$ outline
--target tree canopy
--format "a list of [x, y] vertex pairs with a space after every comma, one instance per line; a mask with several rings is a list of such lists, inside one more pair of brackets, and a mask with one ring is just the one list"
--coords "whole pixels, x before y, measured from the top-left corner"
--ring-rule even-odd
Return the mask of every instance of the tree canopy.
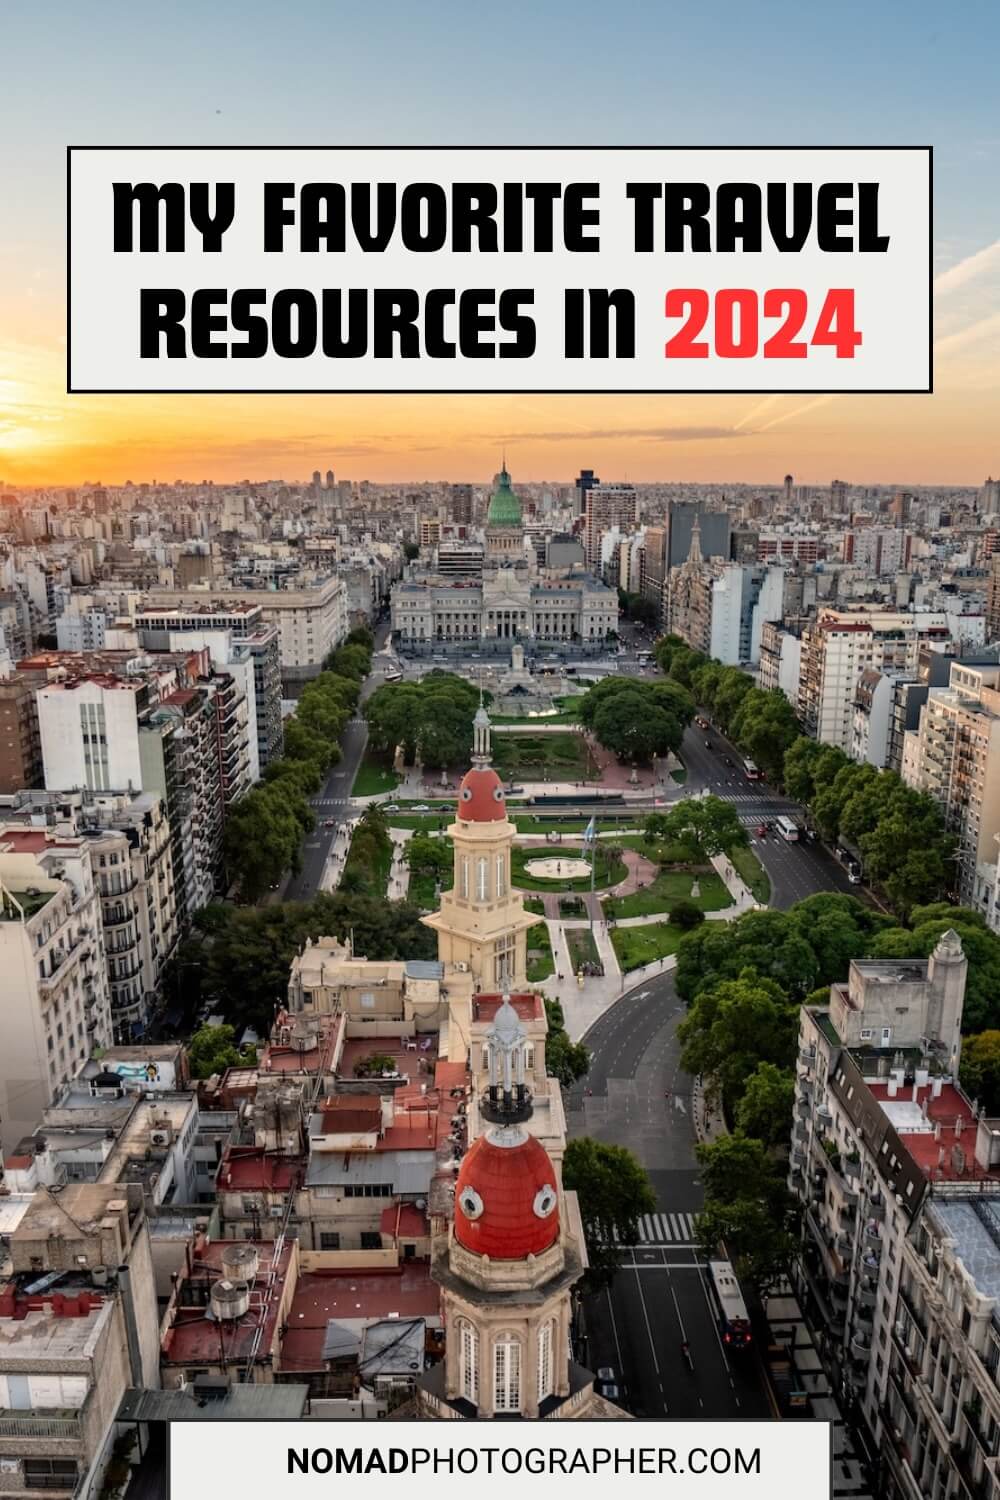
[[709, 1248], [724, 1244], [739, 1275], [747, 1277], [762, 1292], [785, 1274], [798, 1249], [799, 1209], [775, 1161], [762, 1141], [736, 1133], [696, 1147], [705, 1195], [704, 1209], [696, 1220], [700, 1240]]
[[609, 1145], [586, 1136], [568, 1141], [563, 1161], [563, 1183], [566, 1188], [577, 1192], [590, 1265], [588, 1277], [592, 1284], [606, 1284], [612, 1279], [620, 1260], [618, 1245], [636, 1243], [639, 1217], [655, 1210], [656, 1200], [647, 1175], [636, 1156], [625, 1147]]
[[675, 683], [641, 681], [633, 678], [610, 676], [597, 683], [579, 700], [579, 721], [591, 729], [599, 742], [621, 759], [647, 762], [654, 755], [664, 755], [679, 750], [685, 727], [694, 716], [694, 703], [689, 694]]
[[985, 1108], [987, 1114], [995, 1118], [1000, 1112], [1000, 1029], [989, 1029], [966, 1038], [963, 1045], [960, 1069], [960, 1081], [967, 1094]]
[[353, 934], [354, 952], [372, 959], [435, 959], [436, 936], [420, 922], [420, 909], [405, 902], [387, 902], [382, 895], [356, 894], [339, 890], [318, 895], [309, 903], [286, 903], [254, 908], [238, 908], [215, 904], [195, 914], [192, 933], [181, 945], [172, 965], [174, 989], [179, 1001], [189, 1012], [207, 1000], [231, 1023], [254, 1026], [262, 1035], [270, 1026], [277, 1006], [286, 1004], [291, 960], [308, 939], [330, 934], [342, 940]]
[[364, 710], [372, 748], [391, 754], [401, 744], [408, 761], [418, 756], [426, 767], [437, 768], [467, 764], [472, 749], [473, 719], [479, 703], [479, 692], [473, 685], [450, 673], [433, 670], [419, 682], [384, 683], [367, 700]]
[[712, 795], [707, 797], [688, 797], [677, 803], [668, 812], [648, 814], [643, 825], [644, 839], [648, 842], [673, 842], [698, 848], [709, 856], [747, 845], [748, 835], [740, 820], [736, 804]]
[[682, 1046], [681, 1065], [689, 1074], [702, 1076], [709, 1094], [720, 1097], [727, 1120], [733, 1120], [752, 1076], [762, 1062], [772, 1064], [777, 1069], [786, 1070], [794, 1060], [798, 1023], [798, 1005], [790, 1002], [780, 986], [748, 969], [738, 979], [726, 979], [700, 992], [677, 1029]]
[[564, 1013], [557, 1000], [543, 999], [548, 1026], [545, 1044], [546, 1072], [556, 1078], [563, 1088], [569, 1088], [589, 1071], [590, 1055], [584, 1043], [572, 1043], [565, 1029]]
[[188, 1062], [191, 1076], [196, 1079], [204, 1079], [233, 1067], [243, 1064], [253, 1067], [256, 1063], [256, 1050], [252, 1047], [241, 1050], [234, 1045], [235, 1030], [230, 1024], [215, 1026], [203, 1026], [194, 1033], [187, 1045]]

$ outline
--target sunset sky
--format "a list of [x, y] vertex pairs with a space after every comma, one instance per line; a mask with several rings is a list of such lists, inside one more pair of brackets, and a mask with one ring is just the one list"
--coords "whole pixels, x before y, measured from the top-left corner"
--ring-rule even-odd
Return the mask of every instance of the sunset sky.
[[[156, 9], [119, 0], [52, 0], [45, 6], [6, 7], [1, 27], [0, 130], [0, 482], [28, 485], [92, 480], [298, 478], [331, 466], [344, 478], [483, 480], [505, 444], [511, 469], [520, 479], [568, 479], [584, 464], [608, 479], [778, 482], [787, 470], [804, 483], [977, 483], [1000, 470], [1000, 146], [995, 71], [1000, 22], [993, 0], [968, 0], [948, 10], [921, 0], [846, 0], [833, 10], [777, 0], [702, 0], [702, 4], [510, 0], [502, 8], [403, 0], [176, 3]], [[65, 395], [65, 148], [67, 144], [387, 144], [402, 141], [435, 144], [932, 144], [935, 148], [936, 394], [922, 397], [174, 397]]]

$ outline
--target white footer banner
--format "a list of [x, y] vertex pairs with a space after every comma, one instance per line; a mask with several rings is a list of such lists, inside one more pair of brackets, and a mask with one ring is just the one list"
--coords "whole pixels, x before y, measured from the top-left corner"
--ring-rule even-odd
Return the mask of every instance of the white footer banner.
[[829, 1422], [709, 1421], [356, 1422], [352, 1421], [220, 1422], [202, 1420], [170, 1424], [170, 1500], [196, 1500], [201, 1494], [238, 1494], [244, 1500], [328, 1500], [335, 1485], [348, 1485], [352, 1500], [399, 1500], [401, 1480], [410, 1500], [468, 1500], [470, 1483], [516, 1480], [519, 1500], [606, 1500], [609, 1484], [628, 1483], [630, 1500], [736, 1500], [795, 1500], [804, 1493], [814, 1500], [830, 1496], [832, 1475], [831, 1429]]

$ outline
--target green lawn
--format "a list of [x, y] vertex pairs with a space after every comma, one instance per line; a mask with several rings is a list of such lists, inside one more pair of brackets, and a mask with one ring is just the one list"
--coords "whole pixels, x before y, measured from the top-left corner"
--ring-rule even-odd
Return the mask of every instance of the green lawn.
[[385, 898], [392, 861], [392, 840], [386, 835], [377, 843], [374, 860], [368, 848], [359, 848], [356, 828], [346, 862], [342, 879], [350, 874], [359, 876], [364, 891], [381, 898]]
[[622, 847], [634, 850], [653, 862], [661, 865], [665, 864], [692, 867], [693, 869], [710, 868], [706, 857], [699, 846], [684, 844], [679, 842], [661, 843], [655, 842], [651, 844], [646, 841], [642, 834], [627, 834], [616, 840]]
[[364, 757], [356, 774], [351, 793], [353, 797], [371, 796], [393, 790], [399, 784], [400, 778], [392, 768], [386, 756], [369, 752]]
[[[573, 879], [565, 877], [539, 878], [525, 873], [525, 864], [533, 860], [546, 857], [573, 859], [583, 856], [582, 847], [559, 846], [555, 848], [516, 845], [512, 851], [511, 873], [513, 884], [521, 889], [558, 892], [563, 890], [584, 891], [591, 889], [590, 874]], [[622, 860], [609, 857], [608, 849], [598, 844], [595, 877], [595, 889], [601, 890], [625, 880], [627, 870]]]
[[673, 781], [677, 784], [682, 785], [686, 783], [687, 775], [687, 770], [683, 765], [672, 770], [670, 774]]
[[609, 899], [604, 902], [605, 917], [617, 919], [668, 912], [678, 899], [691, 899], [706, 912], [720, 910], [732, 904], [732, 898], [720, 876], [713, 871], [696, 874], [700, 887], [700, 896], [691, 898], [691, 887], [694, 876], [687, 871], [661, 870], [651, 884], [629, 895]]
[[534, 983], [542, 981], [554, 973], [554, 964], [547, 924], [543, 921], [536, 924], [529, 929], [526, 936], [528, 954], [526, 972], [528, 981]]
[[766, 905], [770, 899], [771, 889], [770, 880], [760, 860], [751, 848], [744, 847], [728, 851], [728, 855], [734, 867], [757, 901]]
[[441, 812], [430, 814], [398, 813], [385, 813], [387, 825], [392, 828], [410, 829], [428, 833], [446, 830], [454, 820], [454, 812]]
[[532, 914], [540, 915], [544, 915], [544, 903], [540, 898], [528, 896], [524, 898], [523, 904], [526, 911]]
[[582, 780], [592, 774], [593, 769], [586, 744], [581, 735], [570, 733], [517, 733], [496, 735], [493, 742], [493, 762], [498, 772], [505, 778], [548, 779], [553, 781]]
[[611, 940], [622, 970], [627, 972], [675, 953], [683, 933], [680, 928], [665, 922], [648, 924], [631, 928], [618, 928], [612, 931]]
[[565, 929], [567, 943], [574, 972], [578, 972], [583, 963], [601, 964], [596, 944], [589, 927], [586, 928], [571, 928]]

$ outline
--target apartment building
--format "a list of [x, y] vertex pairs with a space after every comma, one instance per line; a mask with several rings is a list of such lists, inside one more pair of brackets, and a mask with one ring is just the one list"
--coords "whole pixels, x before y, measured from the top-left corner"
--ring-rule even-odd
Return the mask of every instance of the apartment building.
[[215, 665], [221, 669], [248, 659], [252, 668], [252, 688], [248, 684], [248, 699], [252, 697], [258, 775], [281, 754], [282, 741], [280, 641], [277, 625], [266, 622], [261, 604], [209, 604], [180, 609], [143, 608], [136, 613], [135, 624], [141, 646], [152, 651], [173, 651], [208, 645]]
[[72, 838], [86, 842], [103, 921], [105, 963], [108, 975], [113, 1034], [118, 1038], [132, 1036], [144, 1023], [160, 989], [163, 967], [176, 942], [178, 929], [170, 830], [161, 798], [153, 793], [54, 793], [38, 790], [0, 799], [0, 841], [16, 833], [22, 846], [42, 850], [52, 845], [66, 847]]
[[275, 627], [278, 635], [281, 676], [286, 687], [318, 675], [325, 659], [346, 637], [349, 628], [346, 590], [340, 577], [318, 573], [314, 575], [287, 571], [265, 588], [220, 587], [213, 583], [208, 598], [199, 598], [197, 591], [154, 590], [147, 596], [147, 609], [151, 612], [178, 607], [189, 610], [208, 602], [216, 613], [228, 611], [234, 607], [260, 608], [264, 622]]
[[46, 788], [57, 791], [85, 788], [94, 793], [141, 789], [158, 795], [165, 809], [170, 831], [178, 918], [181, 924], [211, 899], [222, 879], [222, 834], [225, 811], [249, 784], [249, 720], [236, 678], [213, 670], [207, 647], [185, 652], [147, 655], [124, 652], [107, 652], [65, 657], [50, 652], [23, 665], [46, 664], [54, 679], [37, 694]]
[[99, 1495], [111, 1453], [121, 1401], [130, 1388], [159, 1386], [157, 1306], [149, 1238], [141, 1189], [74, 1184], [57, 1193], [46, 1188], [15, 1199], [4, 1228], [9, 1242], [8, 1268], [0, 1293], [0, 1492], [42, 1500], [88, 1500]]
[[0, 679], [0, 793], [9, 793], [41, 785], [43, 772], [39, 727], [34, 685], [25, 674], [15, 672], [5, 679]]
[[928, 961], [853, 961], [846, 984], [833, 985], [828, 1006], [802, 1006], [789, 1183], [803, 1204], [803, 1252], [795, 1275], [834, 1385], [853, 1393], [882, 1461], [880, 1493], [912, 1500], [988, 1500], [996, 1495], [997, 1437], [1000, 1432], [1000, 1316], [1000, 1120], [988, 1119], [957, 1083], [967, 962], [957, 934], [945, 933]]
[[601, 539], [605, 532], [615, 528], [625, 533], [635, 528], [637, 512], [637, 496], [634, 486], [627, 484], [607, 484], [595, 483], [585, 491], [584, 536], [586, 563], [589, 569], [596, 570], [600, 559], [600, 549]]
[[112, 1027], [99, 901], [87, 846], [81, 839], [46, 841], [40, 834], [42, 847], [28, 850], [16, 836], [0, 840], [0, 1011], [4, 1018], [4, 1039], [0, 1054], [0, 1141], [5, 1149], [34, 1127], [57, 1090], [72, 1078], [96, 1048], [111, 1044]]
[[917, 736], [914, 784], [932, 796], [942, 807], [945, 823], [957, 840], [957, 885], [961, 902], [991, 916], [997, 876], [998, 837], [1000, 833], [1000, 665], [957, 660], [951, 663], [947, 688], [930, 688], [921, 712]]
[[850, 755], [852, 747], [855, 703], [859, 679], [865, 670], [915, 672], [922, 644], [949, 640], [948, 620], [938, 613], [821, 609], [815, 622], [803, 629], [797, 713], [805, 733], [823, 743], [835, 745]]

